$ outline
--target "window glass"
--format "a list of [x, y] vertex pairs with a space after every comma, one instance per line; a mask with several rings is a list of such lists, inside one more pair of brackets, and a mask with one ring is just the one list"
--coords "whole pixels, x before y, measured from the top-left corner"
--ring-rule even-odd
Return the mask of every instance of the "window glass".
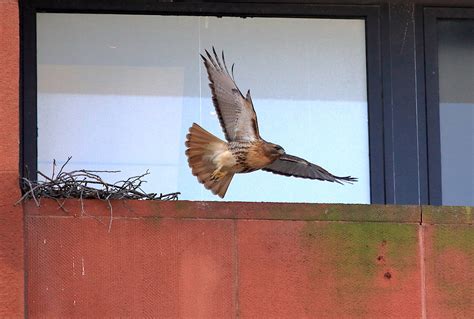
[[442, 204], [447, 205], [474, 205], [474, 20], [440, 20], [438, 24], [438, 39], [440, 106], [440, 112], [442, 184]]
[[365, 23], [363, 19], [232, 18], [177, 16], [73, 14], [42, 13], [37, 15], [38, 81], [38, 170], [50, 174], [54, 158], [60, 163], [72, 155], [68, 169], [122, 170], [119, 174], [104, 177], [111, 181], [151, 171], [144, 189], [149, 192], [167, 193], [181, 191], [180, 199], [199, 200], [220, 200], [198, 183], [188, 167], [184, 143], [188, 129], [194, 121], [224, 140], [211, 99], [207, 76], [199, 54], [215, 45], [217, 51], [224, 50], [228, 64], [235, 62], [235, 80], [243, 93], [250, 89], [259, 121], [260, 133], [264, 139], [282, 145], [289, 154], [300, 156], [323, 167], [335, 175], [359, 177], [359, 183], [345, 185], [285, 177], [261, 171], [235, 175], [224, 200], [370, 203], [370, 189], [365, 40]]

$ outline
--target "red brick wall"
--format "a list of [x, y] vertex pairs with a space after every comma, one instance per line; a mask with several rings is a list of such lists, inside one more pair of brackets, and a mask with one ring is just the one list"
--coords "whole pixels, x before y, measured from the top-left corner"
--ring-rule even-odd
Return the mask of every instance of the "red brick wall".
[[43, 200], [40, 209], [31, 201], [25, 206], [27, 233], [28, 310], [31, 317], [131, 317], [256, 318], [474, 318], [474, 275], [474, 235], [471, 208], [441, 208], [410, 206], [338, 205], [256, 203], [171, 202], [113, 201], [111, 212], [107, 203], [96, 200], [85, 201], [82, 208], [80, 200], [68, 200], [62, 208], [54, 201]]
[[0, 317], [19, 317], [23, 315], [24, 270], [23, 251], [23, 212], [20, 206], [13, 206], [13, 204], [20, 195], [18, 184], [19, 170], [19, 47], [19, 16], [17, 0], [0, 0]]

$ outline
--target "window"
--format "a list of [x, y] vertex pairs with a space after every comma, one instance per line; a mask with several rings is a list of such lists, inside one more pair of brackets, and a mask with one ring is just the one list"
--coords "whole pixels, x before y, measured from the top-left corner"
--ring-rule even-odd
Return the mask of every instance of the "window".
[[474, 96], [473, 92], [474, 82], [474, 11], [465, 9], [430, 9], [426, 9], [426, 28], [427, 86], [428, 120], [430, 156], [430, 187], [435, 203], [446, 205], [474, 205]]
[[24, 114], [27, 123], [30, 116], [37, 125], [37, 146], [36, 155], [31, 143], [24, 145], [25, 164], [46, 173], [50, 172], [53, 158], [64, 161], [71, 154], [70, 169], [119, 169], [123, 173], [110, 178], [134, 175], [150, 169], [146, 190], [156, 192], [182, 192], [181, 199], [198, 199], [217, 200], [215, 196], [203, 188], [191, 174], [184, 155], [184, 142], [188, 127], [196, 121], [218, 136], [223, 138], [210, 98], [207, 78], [198, 54], [215, 44], [217, 50], [224, 49], [228, 63], [236, 62], [235, 76], [241, 90], [251, 89], [263, 137], [284, 146], [288, 153], [299, 155], [324, 167], [337, 175], [351, 175], [359, 177], [359, 183], [347, 186], [283, 177], [264, 172], [238, 175], [232, 183], [225, 200], [371, 203], [383, 201], [382, 150], [372, 146], [381, 144], [382, 134], [379, 125], [370, 125], [369, 118], [373, 121], [381, 120], [380, 87], [374, 84], [381, 71], [377, 64], [377, 32], [365, 33], [374, 27], [373, 10], [353, 10], [353, 18], [347, 19], [347, 8], [326, 10], [324, 18], [317, 16], [318, 7], [289, 6], [297, 17], [257, 17], [246, 19], [235, 17], [157, 15], [35, 13], [37, 91], [32, 103], [28, 104], [28, 92], [24, 103], [36, 107], [33, 112]]
[[147, 192], [181, 192], [182, 199], [203, 200], [217, 200], [215, 196], [198, 184], [187, 165], [184, 143], [188, 128], [196, 121], [217, 136], [224, 138], [211, 100], [207, 77], [199, 54], [215, 45], [226, 50], [227, 60], [236, 62], [235, 77], [243, 92], [251, 87], [262, 136], [284, 146], [287, 152], [315, 161], [337, 175], [355, 175], [360, 181], [350, 186], [280, 176], [261, 171], [235, 176], [225, 200], [370, 203], [370, 189], [365, 41], [365, 22], [361, 19], [329, 19], [205, 17], [140, 15], [61, 14], [41, 13], [37, 15], [38, 81], [38, 170], [50, 174], [53, 159], [64, 159], [71, 154], [70, 169], [121, 170], [120, 178], [137, 175], [149, 169], [151, 173], [144, 188]]

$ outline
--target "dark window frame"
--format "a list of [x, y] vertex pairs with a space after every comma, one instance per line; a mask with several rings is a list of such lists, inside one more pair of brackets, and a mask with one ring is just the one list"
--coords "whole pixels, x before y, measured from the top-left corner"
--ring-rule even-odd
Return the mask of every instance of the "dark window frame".
[[409, 0], [405, 1], [383, 0], [327, 0], [322, 5], [320, 0], [305, 0], [292, 4], [287, 0], [238, 0], [215, 2], [195, 2], [184, 0], [177, 2], [159, 2], [162, 0], [100, 0], [96, 1], [80, 0], [63, 1], [49, 0], [20, 0], [20, 126], [20, 170], [23, 176], [36, 176], [37, 141], [36, 100], [36, 12], [191, 15], [283, 17], [348, 18], [364, 18], [366, 22], [367, 82], [368, 87], [371, 191], [371, 202], [379, 204], [429, 204], [440, 205], [442, 201], [441, 193], [439, 132], [438, 95], [437, 62], [431, 54], [438, 51], [433, 43], [433, 22], [439, 17], [461, 16], [474, 9], [473, 0]]
[[371, 184], [371, 203], [382, 204], [386, 202], [385, 192], [384, 146], [382, 90], [382, 82], [379, 6], [360, 6], [351, 5], [343, 6], [302, 4], [229, 3], [146, 3], [146, 1], [114, 2], [91, 2], [80, 0], [64, 2], [60, 1], [46, 1], [20, 1], [21, 15], [21, 155], [20, 168], [23, 176], [34, 179], [37, 171], [37, 81], [36, 40], [36, 12], [75, 13], [152, 14], [159, 15], [201, 15], [251, 17], [330, 18], [345, 18], [364, 19], [366, 27], [367, 96], [369, 124], [369, 151]]
[[423, 11], [424, 19], [424, 50], [425, 68], [424, 73], [425, 79], [426, 119], [427, 141], [428, 189], [428, 202], [433, 205], [442, 205], [441, 155], [440, 127], [439, 86], [438, 47], [438, 35], [437, 24], [438, 20], [447, 19], [469, 19], [474, 20], [474, 8], [457, 8], [435, 7], [425, 7]]

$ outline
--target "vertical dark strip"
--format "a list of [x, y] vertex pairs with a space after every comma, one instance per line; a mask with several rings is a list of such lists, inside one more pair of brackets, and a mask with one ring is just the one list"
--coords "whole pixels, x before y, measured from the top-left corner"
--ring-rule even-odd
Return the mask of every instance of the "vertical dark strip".
[[425, 98], [426, 94], [425, 85], [425, 66], [424, 43], [423, 7], [420, 4], [415, 7], [415, 40], [416, 84], [417, 104], [418, 122], [419, 168], [420, 201], [420, 203], [425, 205], [429, 203], [428, 167], [427, 140], [426, 102]]
[[390, 34], [390, 13], [388, 4], [381, 5], [381, 32], [382, 72], [383, 80], [382, 84], [383, 96], [383, 114], [384, 146], [385, 187], [385, 197], [387, 205], [395, 203], [395, 191], [394, 168], [393, 143], [393, 121], [392, 98], [392, 87], [391, 54], [390, 49], [391, 45]]
[[367, 94], [368, 106], [369, 128], [369, 135], [371, 195], [371, 204], [383, 204], [386, 202], [385, 191], [384, 152], [383, 127], [382, 87], [382, 78], [380, 26], [380, 8], [373, 8], [369, 13], [366, 19], [366, 40]]
[[429, 203], [433, 205], [442, 205], [441, 180], [441, 158], [439, 108], [439, 88], [438, 65], [438, 44], [435, 12], [427, 8], [424, 12], [424, 37], [425, 59], [426, 103], [427, 139], [428, 169], [429, 195]]
[[420, 204], [420, 198], [418, 160], [417, 125], [418, 121], [417, 114], [416, 80], [414, 46], [414, 2], [398, 1], [393, 1], [389, 6], [390, 67], [391, 80], [390, 95], [385, 97], [389, 99], [385, 101], [388, 110], [392, 116], [392, 130], [391, 134], [392, 150], [394, 191], [393, 204]]
[[31, 180], [36, 180], [37, 164], [37, 83], [36, 38], [36, 11], [28, 5], [27, 1], [20, 1], [20, 61], [20, 152], [20, 171], [23, 177], [27, 177]]

